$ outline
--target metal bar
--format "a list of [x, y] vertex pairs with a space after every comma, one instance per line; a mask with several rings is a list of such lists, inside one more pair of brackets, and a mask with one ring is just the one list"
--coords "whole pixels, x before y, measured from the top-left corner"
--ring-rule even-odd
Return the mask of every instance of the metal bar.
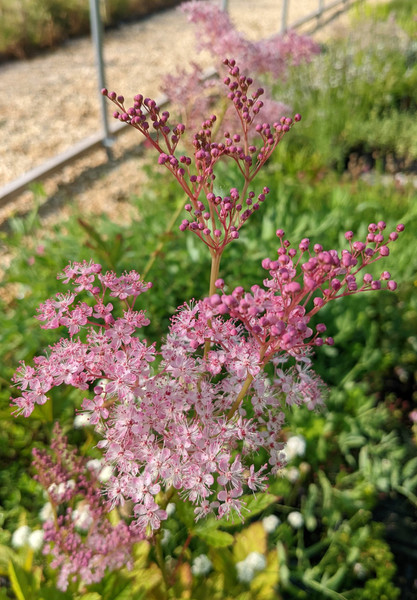
[[322, 14], [335, 7], [341, 4], [345, 5], [350, 3], [350, 0], [335, 0], [329, 4], [324, 6], [322, 13], [318, 10], [303, 17], [299, 19], [292, 23], [291, 22], [290, 28], [293, 29], [297, 28], [311, 20], [318, 17]]
[[287, 31], [288, 15], [289, 0], [283, 0], [282, 12], [281, 19], [281, 26], [280, 33], [283, 34]]
[[101, 93], [101, 89], [106, 88], [105, 79], [103, 55], [102, 32], [102, 25], [99, 6], [99, 0], [89, 0], [90, 8], [90, 14], [91, 32], [94, 44], [98, 75], [98, 91], [100, 98], [101, 117], [103, 133], [103, 143], [108, 153], [112, 144], [112, 140], [109, 127], [107, 111], [107, 105], [106, 100]]

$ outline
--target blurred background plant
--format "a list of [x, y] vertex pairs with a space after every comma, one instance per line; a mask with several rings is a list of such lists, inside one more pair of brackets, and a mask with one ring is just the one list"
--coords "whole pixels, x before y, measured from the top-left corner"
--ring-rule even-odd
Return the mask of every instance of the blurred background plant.
[[[55, 47], [70, 38], [82, 35], [89, 34], [90, 28], [89, 3], [82, 0], [0, 0], [0, 61], [14, 57], [21, 58], [30, 56], [43, 49]], [[122, 21], [127, 21], [147, 15], [153, 12], [180, 4], [181, 0], [104, 0], [100, 5], [103, 21], [106, 26], [113, 26]]]
[[[258, 599], [339, 598], [367, 600], [414, 600], [417, 596], [415, 569], [417, 562], [417, 433], [416, 426], [417, 320], [415, 236], [417, 229], [415, 125], [417, 62], [411, 20], [415, 14], [412, 1], [396, 0], [374, 12], [372, 20], [354, 21], [348, 37], [329, 42], [307, 67], [291, 68], [285, 85], [273, 85], [275, 96], [303, 114], [303, 121], [283, 143], [264, 171], [264, 183], [272, 192], [239, 241], [227, 249], [222, 276], [231, 288], [263, 280], [259, 260], [275, 253], [277, 226], [284, 228], [289, 239], [307, 237], [331, 247], [341, 248], [345, 229], [363, 236], [365, 223], [383, 218], [390, 228], [400, 221], [407, 225], [401, 244], [392, 251], [389, 268], [400, 284], [396, 294], [376, 294], [327, 306], [326, 321], [336, 346], [319, 348], [314, 367], [329, 386], [326, 409], [317, 414], [301, 410], [287, 415], [288, 466], [266, 493], [249, 499], [252, 516], [244, 525], [222, 521], [194, 522], [184, 503], [171, 508], [162, 539], [162, 550], [168, 571], [174, 572], [173, 589], [176, 598]], [[182, 234], [168, 222], [170, 213], [184, 200], [166, 174], [149, 164], [149, 185], [143, 196], [131, 199], [141, 215], [131, 225], [119, 226], [103, 216], [92, 224], [74, 210], [70, 219], [45, 230], [36, 209], [24, 219], [11, 219], [1, 235], [11, 261], [3, 275], [0, 289], [1, 405], [0, 452], [3, 460], [0, 475], [0, 598], [109, 600], [165, 597], [154, 550], [146, 541], [135, 546], [133, 570], [107, 574], [100, 583], [57, 592], [55, 574], [41, 554], [41, 512], [47, 503], [31, 471], [31, 447], [47, 448], [56, 419], [82, 455], [95, 459], [95, 441], [88, 427], [74, 427], [74, 410], [80, 400], [76, 393], [59, 392], [45, 407], [38, 407], [30, 420], [9, 417], [10, 378], [20, 359], [29, 361], [40, 348], [56, 340], [52, 332], [41, 330], [33, 317], [38, 304], [56, 291], [55, 275], [69, 261], [90, 257], [117, 271], [133, 268], [143, 272], [152, 257], [148, 278], [154, 282], [148, 339], [159, 340], [167, 329], [169, 316], [184, 299], [207, 295], [206, 283], [199, 275], [208, 265], [208, 257], [191, 236]], [[232, 171], [224, 172], [219, 180], [226, 190], [234, 185]]]

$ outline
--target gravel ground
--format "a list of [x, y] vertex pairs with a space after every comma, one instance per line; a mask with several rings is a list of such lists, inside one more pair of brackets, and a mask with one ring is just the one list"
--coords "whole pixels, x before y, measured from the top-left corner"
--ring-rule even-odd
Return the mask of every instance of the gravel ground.
[[[0, 187], [100, 129], [99, 100], [94, 54], [91, 39], [72, 40], [62, 47], [29, 60], [15, 61], [0, 66], [0, 136]], [[139, 92], [152, 97], [158, 96], [162, 76], [193, 61], [204, 67], [212, 66], [208, 55], [195, 53], [194, 27], [188, 24], [185, 16], [177, 9], [172, 9], [106, 33], [104, 47], [107, 87], [122, 93], [128, 98]], [[83, 207], [86, 212], [109, 212], [114, 219], [125, 220], [129, 217], [130, 209], [127, 201], [133, 193], [139, 193], [144, 181], [138, 162], [137, 132], [130, 131], [118, 138], [113, 148], [114, 160], [108, 163], [104, 149], [97, 150], [71, 164], [43, 182], [50, 215], [60, 209], [60, 220], [69, 210], [69, 201]], [[249, 39], [260, 39], [271, 35], [279, 30], [282, 11], [282, 0], [257, 0], [254, 11], [254, 0], [229, 0], [229, 14], [236, 25]], [[0, 222], [5, 221], [9, 216], [26, 211], [33, 203], [33, 192], [26, 191], [0, 211]], [[290, 5], [289, 23], [317, 9], [318, 0], [293, 0]], [[332, 21], [313, 36], [318, 40], [333, 35], [347, 23], [349, 17], [345, 14]]]

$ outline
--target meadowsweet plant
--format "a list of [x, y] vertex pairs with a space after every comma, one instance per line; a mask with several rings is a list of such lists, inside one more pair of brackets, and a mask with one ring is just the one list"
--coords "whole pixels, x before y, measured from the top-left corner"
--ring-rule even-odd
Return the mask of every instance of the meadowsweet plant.
[[[149, 322], [140, 297], [152, 288], [135, 270], [121, 274], [106, 272], [92, 260], [69, 264], [58, 277], [69, 289], [42, 303], [37, 316], [45, 328], [63, 328], [68, 332], [42, 356], [35, 357], [33, 366], [22, 363], [13, 379], [21, 394], [12, 400], [17, 415], [29, 416], [36, 405], [46, 403], [51, 389], [66, 384], [82, 391], [81, 411], [98, 434], [103, 463], [114, 470], [104, 486], [107, 510], [123, 507], [129, 521], [112, 528], [105, 519], [97, 490], [100, 479], [89, 466], [75, 459], [64, 459], [66, 447], [59, 430], [55, 430], [55, 463], [39, 452], [34, 454], [39, 480], [48, 492], [53, 512], [44, 525], [47, 547], [61, 571], [59, 586], [65, 590], [69, 576], [77, 575], [85, 582], [97, 581], [106, 566], [116, 566], [125, 561], [132, 542], [150, 537], [158, 542], [158, 532], [167, 517], [167, 504], [184, 501], [192, 505], [196, 521], [205, 517], [241, 519], [247, 514], [245, 494], [266, 490], [268, 477], [279, 472], [286, 460], [281, 433], [285, 406], [305, 405], [311, 410], [322, 403], [323, 382], [312, 371], [312, 350], [333, 342], [324, 323], [311, 324], [311, 318], [331, 301], [366, 291], [397, 288], [387, 270], [376, 280], [366, 267], [389, 256], [389, 248], [404, 228], [401, 224], [387, 236], [384, 221], [369, 225], [366, 239], [359, 241], [350, 230], [345, 235], [347, 247], [340, 252], [303, 239], [294, 247], [281, 229], [277, 229], [277, 256], [262, 261], [266, 274], [263, 284], [229, 291], [220, 274], [221, 259], [227, 245], [238, 240], [242, 226], [267, 198], [269, 190], [256, 182], [258, 174], [284, 135], [302, 118], [279, 116], [273, 124], [254, 124], [254, 118], [262, 109], [262, 89], [252, 90], [252, 79], [242, 73], [234, 60], [225, 60], [227, 97], [236, 112], [241, 129], [237, 132], [226, 131], [222, 142], [212, 141], [211, 134], [216, 117], [211, 115], [192, 136], [193, 156], [182, 154], [178, 147], [187, 130], [183, 124], [170, 125], [168, 111], [161, 112], [154, 101], [137, 94], [131, 107], [115, 92], [102, 91], [116, 106], [115, 117], [138, 130], [156, 150], [158, 164], [170, 171], [184, 191], [186, 217], [179, 226], [180, 230], [197, 236], [208, 248], [212, 261], [208, 297], [183, 303], [173, 315], [167, 336], [159, 345], [147, 343], [144, 331]], [[216, 167], [220, 161], [232, 161], [240, 173], [242, 185], [221, 196], [215, 191]], [[159, 562], [168, 586], [165, 563]], [[249, 565], [251, 572], [262, 567], [257, 563]], [[256, 142], [248, 141], [254, 127]], [[241, 569], [243, 578], [247, 570], [246, 562]], [[88, 528], [86, 538], [78, 530]]]

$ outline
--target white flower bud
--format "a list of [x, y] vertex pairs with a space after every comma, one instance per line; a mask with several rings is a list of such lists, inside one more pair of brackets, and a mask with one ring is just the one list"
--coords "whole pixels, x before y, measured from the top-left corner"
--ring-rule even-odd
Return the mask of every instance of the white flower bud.
[[236, 563], [237, 577], [238, 580], [243, 583], [249, 583], [253, 578], [255, 573], [253, 568], [252, 568], [247, 564], [246, 560]]
[[76, 429], [80, 429], [89, 425], [90, 423], [90, 416], [86, 413], [80, 413], [75, 416], [73, 423], [73, 427]]
[[287, 478], [291, 483], [295, 483], [299, 478], [300, 474], [299, 470], [295, 467], [288, 467], [290, 468], [286, 469], [285, 474]]
[[72, 519], [76, 527], [81, 530], [86, 531], [88, 530], [90, 526], [93, 522], [93, 518], [91, 514], [89, 505], [85, 503], [82, 502], [78, 503], [76, 509], [72, 513]]
[[14, 548], [19, 548], [24, 546], [28, 543], [28, 539], [31, 532], [30, 528], [28, 526], [24, 525], [15, 530], [12, 537], [11, 543]]
[[296, 511], [295, 511], [288, 513], [287, 519], [289, 524], [295, 529], [300, 529], [304, 524], [304, 520], [303, 516], [300, 512]]
[[292, 460], [295, 456], [304, 456], [306, 448], [306, 442], [305, 438], [301, 435], [297, 435], [295, 436], [291, 436], [287, 441], [285, 448], [285, 452], [288, 458], [288, 460]]
[[98, 476], [98, 478], [101, 483], [105, 483], [111, 479], [113, 472], [113, 468], [109, 465], [107, 465], [103, 467]]
[[275, 515], [272, 514], [262, 519], [262, 524], [265, 531], [265, 532], [269, 534], [274, 532], [280, 523], [281, 522], [279, 518]]
[[39, 513], [40, 520], [44, 522], [52, 520], [54, 517], [54, 513], [52, 505], [50, 502], [47, 502], [42, 508]]
[[205, 575], [209, 573], [212, 568], [212, 564], [210, 560], [207, 555], [201, 554], [194, 559], [192, 565], [191, 570], [194, 575]]
[[30, 533], [30, 534], [28, 538], [28, 544], [35, 552], [40, 550], [42, 548], [44, 536], [44, 531], [39, 529]]
[[92, 471], [99, 471], [102, 467], [103, 461], [100, 459], [90, 459], [86, 464], [87, 469], [88, 469]]
[[249, 566], [251, 568], [255, 571], [259, 571], [263, 570], [266, 566], [266, 560], [264, 555], [258, 552], [252, 552], [246, 557], [245, 561]]
[[163, 545], [167, 544], [170, 540], [172, 536], [171, 531], [167, 529], [164, 529], [162, 532], [161, 544]]
[[166, 510], [168, 517], [173, 515], [175, 513], [176, 507], [175, 503], [168, 503], [165, 510]]

